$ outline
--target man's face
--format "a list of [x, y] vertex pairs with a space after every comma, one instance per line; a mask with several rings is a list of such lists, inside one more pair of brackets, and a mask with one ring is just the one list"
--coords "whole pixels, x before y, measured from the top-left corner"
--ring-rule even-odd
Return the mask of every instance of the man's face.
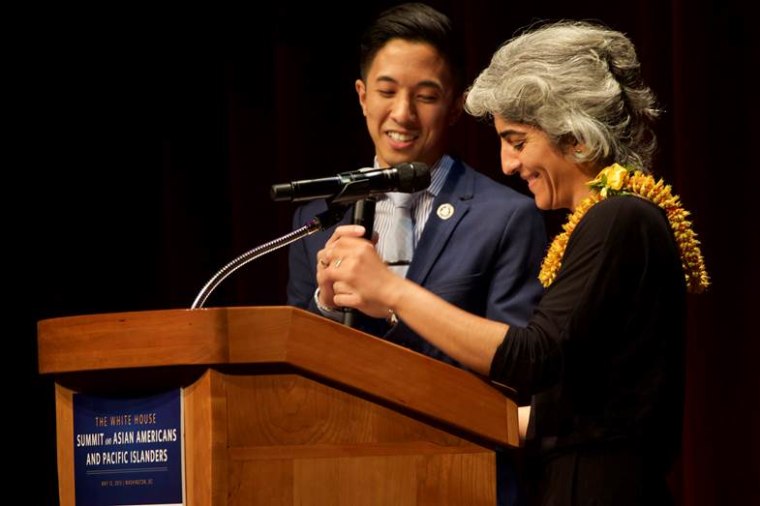
[[369, 69], [366, 81], [356, 80], [356, 88], [369, 132], [374, 144], [378, 161], [382, 168], [406, 162], [419, 161], [432, 165], [442, 156], [446, 149], [447, 130], [456, 120], [461, 112], [461, 96], [455, 96], [453, 79], [448, 64], [430, 44], [393, 39], [378, 51]]

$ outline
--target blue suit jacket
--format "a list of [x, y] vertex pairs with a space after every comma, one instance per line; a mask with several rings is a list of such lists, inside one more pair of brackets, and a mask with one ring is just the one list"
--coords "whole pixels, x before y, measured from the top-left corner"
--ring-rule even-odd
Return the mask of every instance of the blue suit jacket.
[[[521, 326], [526, 324], [543, 291], [537, 279], [540, 263], [546, 248], [546, 235], [544, 221], [533, 200], [477, 172], [459, 161], [455, 161], [444, 185], [434, 202], [433, 209], [417, 246], [407, 274], [408, 278], [465, 310], [491, 319]], [[316, 286], [316, 255], [333, 232], [334, 228], [319, 232], [291, 245], [289, 254], [290, 276], [288, 286], [288, 303], [320, 314], [314, 301]], [[390, 330], [384, 321], [364, 317], [359, 324], [360, 329], [440, 360], [458, 365], [455, 361], [417, 335], [402, 322]], [[294, 218], [294, 228], [299, 227], [327, 208], [325, 201], [313, 201], [297, 209]], [[435, 211], [446, 202], [454, 207], [454, 214], [448, 219], [441, 219]], [[352, 214], [350, 210], [340, 224], [350, 223]]]

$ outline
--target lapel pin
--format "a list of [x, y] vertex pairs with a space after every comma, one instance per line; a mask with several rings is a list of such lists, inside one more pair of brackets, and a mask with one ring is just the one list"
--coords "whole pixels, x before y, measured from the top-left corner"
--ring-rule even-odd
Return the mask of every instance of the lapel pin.
[[450, 203], [446, 203], [441, 205], [437, 209], [437, 213], [436, 211], [438, 217], [443, 220], [447, 220], [453, 216], [454, 212], [454, 208]]

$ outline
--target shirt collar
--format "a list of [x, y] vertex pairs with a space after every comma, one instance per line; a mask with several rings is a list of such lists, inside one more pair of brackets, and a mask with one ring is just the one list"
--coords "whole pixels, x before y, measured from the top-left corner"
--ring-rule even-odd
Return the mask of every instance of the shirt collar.
[[[453, 165], [454, 161], [449, 155], [445, 154], [430, 167], [431, 175], [431, 182], [426, 191], [435, 197], [437, 197], [440, 192]], [[374, 158], [374, 168], [380, 168], [377, 161], [377, 157]]]

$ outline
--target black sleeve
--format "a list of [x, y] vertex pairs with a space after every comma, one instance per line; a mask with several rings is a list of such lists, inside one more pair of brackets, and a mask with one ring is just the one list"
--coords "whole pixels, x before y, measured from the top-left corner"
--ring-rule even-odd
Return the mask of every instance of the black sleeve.
[[[604, 337], [634, 316], [635, 299], [641, 295], [642, 283], [647, 282], [646, 272], [652, 256], [658, 254], [658, 241], [673, 242], [665, 216], [656, 205], [632, 196], [608, 198], [590, 209], [570, 237], [557, 278], [547, 290], [526, 328], [511, 327], [495, 354], [490, 373], [491, 378], [515, 388], [523, 394], [532, 394], [547, 389], [569, 374], [583, 374], [583, 371], [571, 370], [594, 362], [592, 354], [604, 354]], [[667, 255], [673, 254], [668, 246]]]

